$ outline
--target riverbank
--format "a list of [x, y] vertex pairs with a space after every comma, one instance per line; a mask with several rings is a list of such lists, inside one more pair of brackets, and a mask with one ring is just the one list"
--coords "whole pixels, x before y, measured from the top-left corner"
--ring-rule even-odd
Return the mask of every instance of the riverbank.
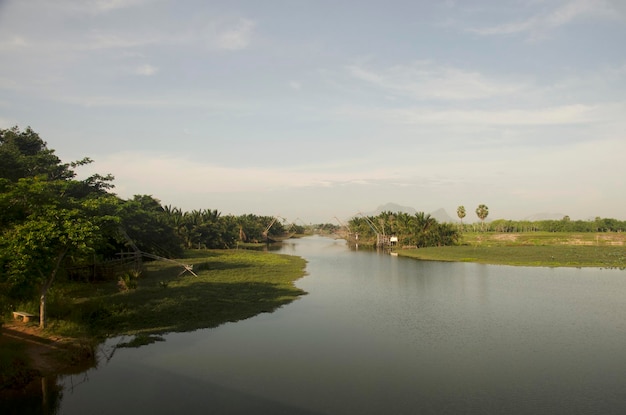
[[479, 233], [465, 233], [459, 246], [433, 247], [414, 249], [397, 249], [398, 255], [424, 260], [466, 262], [502, 265], [558, 267], [573, 267], [626, 268], [626, 234], [620, 233], [557, 233], [539, 232], [517, 233]]
[[[67, 283], [56, 285], [48, 307], [50, 324], [44, 332], [33, 323], [8, 322], [4, 324], [0, 338], [0, 352], [6, 351], [29, 364], [20, 372], [42, 375], [63, 373], [90, 361], [89, 344], [95, 345], [100, 339], [123, 335], [135, 336], [139, 340], [129, 345], [140, 345], [157, 338], [158, 334], [196, 330], [202, 328], [216, 327], [227, 322], [243, 320], [264, 312], [271, 312], [307, 293], [293, 285], [295, 281], [303, 276], [306, 262], [299, 257], [244, 250], [191, 250], [178, 262], [193, 266], [194, 275], [188, 272], [181, 274], [184, 269], [179, 264], [169, 261], [155, 261], [146, 263], [141, 274], [126, 280], [124, 284], [114, 281], [99, 283]], [[21, 345], [15, 353], [15, 345]]]

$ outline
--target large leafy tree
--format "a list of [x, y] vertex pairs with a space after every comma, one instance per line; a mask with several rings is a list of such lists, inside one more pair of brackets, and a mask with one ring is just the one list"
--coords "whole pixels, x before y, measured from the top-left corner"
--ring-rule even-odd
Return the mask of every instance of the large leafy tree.
[[0, 177], [16, 182], [19, 178], [42, 176], [49, 180], [67, 179], [75, 177], [70, 164], [63, 164], [55, 154], [53, 150], [47, 148], [47, 144], [29, 127], [21, 132], [17, 126], [10, 129], [0, 130]]
[[170, 217], [165, 208], [162, 207], [159, 200], [149, 195], [135, 195], [132, 200], [122, 201], [120, 207], [121, 225], [127, 234], [141, 251], [169, 258], [180, 256], [182, 253], [182, 240], [174, 227], [170, 222]]
[[104, 244], [110, 238], [118, 220], [117, 213], [117, 198], [106, 191], [112, 187], [111, 176], [94, 175], [84, 180], [76, 180], [74, 168], [90, 162], [88, 158], [75, 163], [63, 164], [41, 138], [29, 128], [22, 132], [16, 127], [8, 130], [0, 130], [0, 195], [0, 209], [4, 212], [0, 220], [0, 279], [13, 297], [26, 298], [38, 289], [40, 304], [40, 325], [45, 327], [46, 315], [46, 300], [48, 291], [67, 261], [93, 252]]
[[39, 298], [40, 326], [45, 328], [46, 318], [46, 303], [48, 292], [67, 259], [75, 258], [94, 253], [109, 236], [118, 220], [115, 214], [117, 199], [113, 197], [102, 197], [79, 200], [79, 199], [65, 198], [56, 192], [58, 183], [49, 183], [51, 198], [24, 221], [6, 230], [3, 235], [4, 269], [14, 297], [27, 297], [33, 290], [38, 289]]

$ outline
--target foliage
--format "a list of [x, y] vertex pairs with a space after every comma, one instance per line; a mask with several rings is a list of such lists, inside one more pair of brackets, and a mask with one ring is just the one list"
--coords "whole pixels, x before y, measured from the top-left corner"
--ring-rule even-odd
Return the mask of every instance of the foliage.
[[93, 253], [110, 234], [112, 226], [117, 220], [115, 213], [117, 199], [105, 192], [110, 186], [111, 176], [92, 176], [85, 181], [75, 180], [74, 167], [90, 163], [88, 158], [72, 164], [63, 164], [37, 135], [29, 129], [22, 133], [15, 128], [10, 130], [0, 130], [0, 157], [11, 165], [11, 170], [0, 169], [0, 209], [7, 212], [0, 223], [0, 229], [2, 233], [0, 261], [0, 282], [8, 285], [10, 296], [20, 298], [32, 296], [37, 289], [41, 297], [40, 317], [42, 327], [45, 322], [45, 304], [47, 292], [67, 261]]
[[120, 208], [121, 226], [130, 238], [141, 251], [169, 258], [180, 256], [182, 253], [182, 245], [183, 241], [176, 231], [171, 225], [169, 216], [165, 209], [161, 206], [160, 201], [148, 195], [135, 195], [133, 199], [120, 202]]
[[[541, 220], [537, 221], [498, 219], [490, 222], [486, 222], [480, 227], [485, 231], [505, 233], [534, 232], [581, 232], [585, 233], [606, 232], [626, 232], [626, 222], [611, 218], [603, 218], [597, 217], [592, 220], [572, 220], [566, 215], [562, 220]], [[471, 225], [464, 225], [463, 228], [466, 232], [476, 230], [475, 226]]]
[[462, 224], [463, 222], [463, 218], [467, 217], [466, 216], [466, 211], [465, 207], [461, 205], [457, 209], [457, 215], [461, 221]]
[[377, 234], [398, 236], [399, 246], [417, 246], [417, 247], [450, 245], [455, 244], [459, 237], [459, 233], [456, 227], [451, 224], [437, 222], [437, 220], [424, 212], [418, 212], [413, 215], [401, 212], [394, 213], [386, 211], [375, 217], [371, 216], [353, 217], [348, 224], [351, 234], [357, 236], [359, 243], [374, 243]]
[[489, 211], [488, 207], [484, 204], [480, 204], [477, 208], [476, 210], [476, 214], [481, 221], [481, 229], [484, 229], [484, 222], [487, 217], [489, 213]]
[[138, 285], [138, 279], [141, 275], [141, 271], [129, 271], [124, 273], [119, 277], [117, 285], [120, 291], [125, 292], [131, 290], [136, 289]]
[[48, 149], [46, 143], [29, 127], [24, 131], [20, 131], [17, 126], [10, 129], [0, 130], [0, 177], [5, 178], [13, 182], [25, 177], [30, 177], [43, 176], [47, 180], [63, 180], [73, 178], [74, 174], [69, 164], [62, 164], [60, 160], [55, 154], [53, 150]]

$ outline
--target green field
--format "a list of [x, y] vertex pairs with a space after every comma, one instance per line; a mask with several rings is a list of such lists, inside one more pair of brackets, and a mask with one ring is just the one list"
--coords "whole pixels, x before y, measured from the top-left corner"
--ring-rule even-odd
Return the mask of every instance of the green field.
[[479, 233], [464, 233], [460, 246], [434, 247], [415, 249], [397, 249], [399, 255], [425, 260], [468, 262], [508, 265], [562, 267], [577, 267], [626, 268], [626, 234], [620, 233], [559, 233], [539, 232], [517, 233]]
[[68, 336], [107, 337], [126, 334], [156, 334], [187, 331], [218, 326], [223, 323], [246, 319], [264, 312], [270, 312], [296, 299], [306, 293], [294, 286], [294, 281], [304, 275], [305, 261], [298, 257], [243, 250], [200, 250], [187, 252], [186, 257], [177, 261], [192, 265], [197, 277], [187, 272], [179, 276], [183, 268], [173, 262], [157, 261], [145, 263], [142, 275], [130, 281], [128, 285], [137, 287], [122, 291], [116, 282], [92, 284], [76, 283], [59, 286], [49, 307], [50, 323], [49, 331]]

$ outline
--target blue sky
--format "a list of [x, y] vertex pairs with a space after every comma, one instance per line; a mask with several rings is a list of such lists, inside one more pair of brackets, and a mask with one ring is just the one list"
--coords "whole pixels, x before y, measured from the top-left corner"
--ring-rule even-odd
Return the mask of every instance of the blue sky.
[[576, 220], [599, 216], [626, 219], [626, 1], [617, 0], [401, 1], [279, 1], [67, 0], [0, 1], [0, 128], [31, 126], [65, 162], [89, 156], [96, 162], [82, 171], [114, 174], [117, 194], [125, 198], [149, 193], [166, 204], [191, 209], [217, 209], [224, 214], [258, 213], [312, 222], [330, 222], [392, 202], [429, 212], [443, 207], [454, 217], [457, 206], [464, 205], [471, 216], [480, 202], [490, 207], [490, 218], [521, 219], [540, 212], [566, 214]]

